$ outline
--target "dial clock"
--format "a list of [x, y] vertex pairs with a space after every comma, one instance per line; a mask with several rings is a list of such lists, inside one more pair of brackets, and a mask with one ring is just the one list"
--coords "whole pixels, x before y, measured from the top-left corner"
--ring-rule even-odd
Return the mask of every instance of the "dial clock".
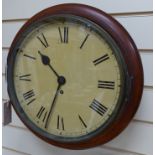
[[65, 4], [49, 8], [39, 13], [30, 19], [21, 29], [16, 36], [13, 42], [8, 56], [7, 67], [7, 73], [8, 91], [12, 105], [20, 118], [29, 129], [35, 134], [50, 144], [72, 149], [81, 149], [91, 147], [105, 143], [117, 136], [128, 124], [137, 110], [141, 97], [143, 85], [143, 72], [140, 58], [136, 47], [133, 41], [125, 29], [114, 19], [105, 13], [97, 9], [85, 5], [75, 4]]

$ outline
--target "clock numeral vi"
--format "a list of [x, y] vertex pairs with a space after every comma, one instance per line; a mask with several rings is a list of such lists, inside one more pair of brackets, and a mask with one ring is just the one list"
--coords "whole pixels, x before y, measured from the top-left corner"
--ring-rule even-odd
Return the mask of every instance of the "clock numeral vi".
[[98, 101], [94, 99], [90, 106], [88, 106], [100, 115], [103, 116], [108, 109], [108, 108], [103, 105]]
[[62, 117], [58, 115], [57, 118], [57, 129], [62, 130], [64, 130], [64, 122], [63, 117]]
[[115, 82], [111, 81], [98, 81], [98, 88], [110, 89], [114, 89], [115, 85]]
[[37, 38], [46, 49], [48, 46], [49, 46], [47, 41], [43, 33], [42, 32], [40, 38], [38, 35]]
[[58, 29], [60, 37], [61, 43], [63, 43], [67, 44], [68, 42], [68, 38], [69, 28], [68, 27], [64, 27], [62, 32], [60, 27], [58, 27]]
[[38, 112], [36, 116], [39, 120], [40, 119], [42, 118], [43, 123], [44, 122], [46, 118], [47, 114], [47, 110], [46, 112], [45, 107], [41, 106], [41, 107]]
[[94, 65], [97, 65], [104, 61], [106, 61], [108, 58], [109, 60], [109, 58], [108, 54], [106, 54], [101, 57], [93, 61]]

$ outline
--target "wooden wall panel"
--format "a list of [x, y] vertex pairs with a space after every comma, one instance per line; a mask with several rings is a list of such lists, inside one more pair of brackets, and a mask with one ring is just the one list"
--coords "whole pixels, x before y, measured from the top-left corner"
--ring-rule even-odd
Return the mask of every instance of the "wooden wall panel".
[[[3, 136], [4, 134], [3, 142], [3, 146], [8, 148], [12, 148], [25, 153], [36, 155], [62, 155], [60, 154], [67, 155], [72, 155], [74, 152], [74, 155], [95, 155], [93, 154], [99, 155], [103, 155], [108, 154], [104, 149], [102, 151], [103, 146], [101, 146], [96, 148], [84, 150], [82, 151], [76, 151], [63, 149], [52, 146], [46, 143], [35, 136], [30, 132], [28, 130], [7, 126], [8, 127], [3, 127]], [[123, 150], [123, 152], [121, 151], [120, 152], [116, 151], [112, 154], [112, 151], [110, 155], [126, 155], [130, 154], [134, 155], [139, 153], [140, 154], [146, 154], [151, 155], [152, 152], [150, 148], [151, 148], [152, 142], [152, 125], [145, 125], [142, 123], [131, 123], [128, 129], [125, 131], [118, 137], [109, 143], [108, 142], [105, 146], [119, 150]], [[24, 140], [20, 141], [22, 136]], [[127, 135], [131, 136], [127, 138], [126, 137]], [[147, 145], [144, 144], [147, 143]], [[130, 144], [129, 142], [130, 139]], [[146, 146], [148, 145], [149, 147]]]
[[144, 74], [144, 85], [151, 86], [153, 85], [153, 53], [143, 53], [145, 52], [141, 53], [140, 54], [143, 66]]
[[153, 131], [152, 124], [141, 123], [139, 122], [134, 122], [129, 124], [128, 128], [127, 128], [116, 138], [112, 141], [106, 144], [107, 145], [115, 148], [119, 148], [127, 150], [132, 150], [130, 151], [141, 153], [141, 154], [152, 155], [153, 153], [153, 149], [152, 151], [153, 145]]
[[[62, 3], [75, 3], [75, 1], [69, 0], [48, 0], [44, 1], [40, 0], [35, 1], [29, 0], [22, 1], [20, 0], [6, 0], [4, 1], [3, 2], [3, 19], [13, 19], [30, 18], [31, 16], [44, 9], [51, 6]], [[78, 3], [90, 5], [96, 7], [105, 11], [109, 13], [123, 13], [144, 12], [148, 12], [153, 10], [152, 5], [153, 4], [152, 0], [135, 0], [137, 1], [129, 0], [119, 0], [115, 1], [111, 0], [100, 1], [88, 0], [76, 0], [76, 3]]]
[[140, 106], [134, 118], [136, 120], [146, 121], [149, 122], [153, 122], [153, 89], [144, 88], [143, 92], [143, 96], [142, 97]]
[[2, 150], [2, 155], [31, 155], [26, 153], [21, 152], [11, 149], [3, 147]]

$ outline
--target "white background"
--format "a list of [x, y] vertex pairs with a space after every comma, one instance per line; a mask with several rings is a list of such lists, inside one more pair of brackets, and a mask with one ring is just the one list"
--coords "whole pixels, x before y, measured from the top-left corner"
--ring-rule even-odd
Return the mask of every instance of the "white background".
[[[76, 2], [90, 5], [98, 8], [105, 11], [111, 15], [123, 25], [128, 31], [133, 38], [139, 50], [140, 55], [142, 60], [144, 72], [144, 90], [142, 99], [140, 107], [133, 120], [127, 128], [116, 138], [110, 142], [105, 145], [100, 146], [96, 148], [86, 150], [78, 151], [74, 151], [63, 149], [58, 148], [50, 145], [46, 143], [39, 139], [30, 132], [23, 124], [18, 118], [13, 111], [13, 122], [9, 125], [3, 128], [3, 155], [74, 155], [119, 155], [152, 155], [152, 141], [153, 132], [152, 134], [153, 120], [153, 98], [152, 100], [153, 92], [153, 61], [152, 20], [152, 0], [119, 0], [115, 1], [109, 0], [100, 1], [96, 0], [77, 0]], [[39, 0], [35, 1], [29, 0], [3, 0], [3, 19], [2, 24], [3, 30], [2, 47], [2, 66], [3, 102], [8, 99], [6, 87], [5, 74], [5, 70], [6, 60], [9, 48], [14, 37], [17, 32], [24, 23], [32, 16], [39, 11], [43, 10], [43, 9], [57, 4], [69, 2], [74, 2], [70, 0], [45, 0], [47, 1]]]

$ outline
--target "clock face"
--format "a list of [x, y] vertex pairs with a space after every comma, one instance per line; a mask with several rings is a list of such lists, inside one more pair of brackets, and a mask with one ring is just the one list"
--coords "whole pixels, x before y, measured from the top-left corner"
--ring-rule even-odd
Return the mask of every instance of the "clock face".
[[17, 106], [22, 112], [24, 119], [41, 134], [44, 134], [49, 137], [51, 136], [54, 140], [78, 140], [91, 137], [99, 132], [108, 126], [110, 122], [114, 119], [119, 110], [120, 104], [123, 97], [124, 81], [124, 74], [123, 61], [121, 57], [119, 49], [111, 37], [97, 25], [85, 19], [72, 16], [66, 16], [62, 17], [52, 17], [31, 26], [20, 39], [16, 49], [13, 68], [13, 77], [12, 81], [14, 94], [17, 100]]
[[43, 140], [53, 145], [71, 149], [82, 149], [103, 144], [111, 140], [123, 131], [132, 119], [140, 103], [143, 87], [143, 70], [142, 65], [138, 51], [134, 42], [127, 32], [117, 21], [107, 14], [102, 11], [92, 7], [80, 4], [63, 4], [48, 8], [38, 13], [26, 22], [17, 34], [11, 45], [7, 61], [7, 85], [10, 101], [19, 117], [28, 128], [36, 135]]

